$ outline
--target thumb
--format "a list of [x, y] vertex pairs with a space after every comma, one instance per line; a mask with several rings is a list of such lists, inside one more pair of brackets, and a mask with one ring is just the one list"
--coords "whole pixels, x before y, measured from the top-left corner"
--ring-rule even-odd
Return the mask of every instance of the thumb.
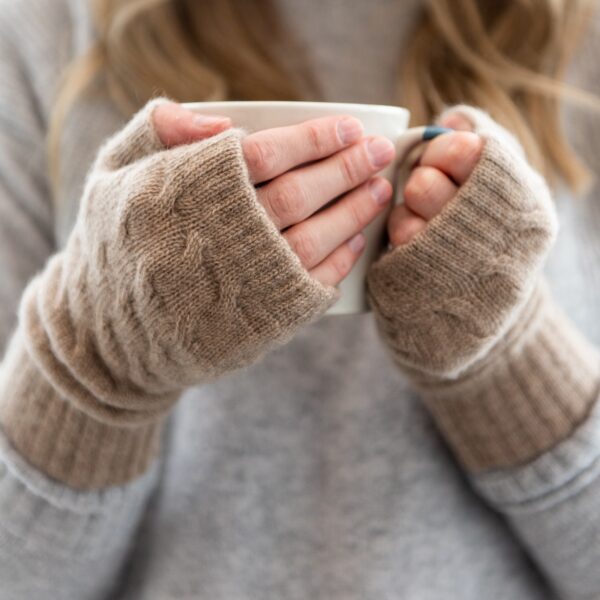
[[227, 117], [215, 117], [200, 115], [182, 106], [163, 97], [159, 97], [150, 101], [132, 117], [124, 127], [105, 142], [99, 151], [95, 167], [104, 170], [114, 170], [119, 169], [167, 147], [189, 143], [210, 137], [230, 127], [232, 121]]
[[[494, 138], [502, 144], [514, 156], [526, 161], [527, 159], [524, 149], [516, 135], [507, 129], [492, 117], [488, 111], [471, 105], [463, 104], [458, 104], [451, 106], [447, 106], [439, 116], [439, 121], [447, 123], [451, 115], [454, 118], [459, 117], [459, 123], [466, 121], [469, 125], [470, 129], [485, 139]], [[450, 128], [454, 125], [448, 125]]]
[[166, 147], [170, 147], [198, 141], [215, 135], [232, 126], [231, 118], [218, 115], [204, 115], [190, 110], [177, 103], [167, 102], [157, 107], [153, 113], [153, 118], [155, 130], [161, 141]]
[[459, 113], [448, 113], [440, 118], [440, 126], [447, 127], [455, 130], [466, 131], [473, 131], [474, 127], [472, 123], [464, 116]]

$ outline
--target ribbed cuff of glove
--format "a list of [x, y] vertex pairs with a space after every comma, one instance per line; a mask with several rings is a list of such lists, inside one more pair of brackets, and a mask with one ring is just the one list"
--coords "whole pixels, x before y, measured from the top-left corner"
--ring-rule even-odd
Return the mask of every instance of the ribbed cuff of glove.
[[0, 424], [14, 448], [32, 465], [50, 477], [79, 489], [98, 489], [127, 482], [146, 472], [159, 450], [161, 433], [164, 420], [159, 418], [145, 425], [122, 426], [104, 423], [86, 414], [75, 404], [59, 393], [49, 380], [42, 367], [36, 364], [26, 346], [23, 332], [19, 329], [12, 338], [7, 350], [0, 374]]
[[409, 244], [395, 248], [372, 265], [367, 280], [368, 292], [377, 327], [394, 361], [411, 378], [460, 461], [472, 472], [524, 463], [568, 436], [583, 419], [596, 399], [600, 380], [597, 353], [561, 314], [540, 282], [541, 266], [555, 238], [558, 224], [550, 193], [543, 178], [529, 166], [519, 141], [486, 113], [473, 107], [462, 105], [448, 108], [441, 116], [456, 111], [468, 119], [485, 141], [481, 156], [472, 173], [449, 204]]
[[229, 371], [249, 365], [288, 340], [302, 326], [320, 317], [339, 296], [339, 290], [313, 280], [259, 203], [244, 160], [241, 141], [246, 131], [230, 129], [203, 141], [165, 150], [151, 125], [152, 111], [163, 99], [150, 103], [102, 148], [88, 179], [76, 223], [65, 249], [51, 258], [44, 270], [28, 286], [21, 301], [19, 326], [8, 357], [2, 365], [2, 388], [0, 398], [0, 424], [13, 444], [33, 465], [76, 488], [102, 487], [122, 483], [144, 472], [157, 450], [160, 425], [184, 387], [210, 381]]
[[457, 379], [448, 380], [409, 370], [410, 377], [444, 436], [465, 468], [475, 473], [497, 468], [512, 467], [527, 463], [569, 436], [585, 420], [600, 392], [600, 357], [597, 350], [574, 327], [553, 300], [546, 285], [540, 282], [517, 323], [491, 352]]

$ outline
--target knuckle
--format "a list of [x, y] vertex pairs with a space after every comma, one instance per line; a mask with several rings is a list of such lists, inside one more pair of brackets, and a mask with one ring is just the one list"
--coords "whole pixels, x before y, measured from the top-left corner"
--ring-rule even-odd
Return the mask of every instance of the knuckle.
[[303, 264], [306, 266], [312, 266], [318, 262], [319, 254], [319, 248], [316, 239], [306, 232], [299, 232], [289, 241], [293, 250], [298, 256]]
[[296, 178], [289, 177], [280, 179], [275, 186], [269, 202], [272, 214], [282, 223], [292, 223], [301, 218], [303, 212], [304, 202], [303, 191]]
[[162, 142], [164, 138], [165, 130], [167, 129], [168, 121], [168, 113], [164, 106], [158, 106], [151, 114], [150, 121], [152, 126], [158, 135]]
[[353, 262], [348, 252], [336, 252], [332, 257], [331, 265], [334, 272], [337, 278], [342, 279], [347, 276], [351, 269], [353, 264]]
[[411, 239], [412, 235], [412, 231], [407, 220], [404, 220], [397, 223], [395, 227], [389, 232], [390, 241], [394, 246], [406, 244]]
[[361, 182], [361, 170], [358, 158], [355, 152], [342, 152], [339, 156], [339, 165], [343, 178], [349, 185], [353, 187]]
[[453, 136], [448, 148], [447, 153], [450, 160], [459, 160], [463, 161], [470, 158], [478, 153], [480, 145], [479, 139], [477, 135], [471, 132], [456, 132]]
[[320, 156], [327, 153], [327, 141], [326, 132], [318, 124], [309, 122], [305, 124], [306, 134], [308, 138], [312, 151], [316, 154]]
[[244, 145], [244, 155], [250, 171], [257, 178], [263, 177], [273, 172], [276, 164], [277, 154], [273, 145], [268, 139], [260, 140], [261, 141], [250, 138], [246, 138]]
[[435, 179], [437, 174], [437, 170], [427, 166], [419, 167], [415, 173], [415, 177], [418, 185], [421, 191], [421, 195], [426, 195], [433, 185]]
[[347, 209], [348, 217], [352, 229], [356, 231], [361, 230], [368, 224], [369, 220], [365, 215], [364, 204], [364, 198], [360, 197], [359, 201], [348, 203]]
[[431, 187], [431, 174], [428, 167], [419, 166], [414, 169], [405, 185], [404, 194], [405, 200], [409, 202], [423, 198], [427, 193]]

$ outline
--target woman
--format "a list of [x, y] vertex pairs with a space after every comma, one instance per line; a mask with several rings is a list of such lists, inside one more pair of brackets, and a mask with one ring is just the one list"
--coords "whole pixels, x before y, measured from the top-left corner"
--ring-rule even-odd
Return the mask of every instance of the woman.
[[[500, 3], [482, 0], [337, 2], [133, 1], [2, 0], [0, 7], [0, 190], [1, 339], [6, 350], [0, 373], [0, 598], [345, 598], [595, 598], [600, 594], [600, 514], [598, 389], [600, 373], [596, 275], [600, 275], [597, 186], [572, 199], [599, 164], [598, 117], [588, 96], [570, 92], [583, 102], [559, 114], [560, 77], [595, 91], [598, 16], [591, 3], [573, 0]], [[432, 121], [454, 129], [423, 147], [388, 222], [390, 249], [371, 267], [367, 282], [372, 314], [322, 317], [360, 251], [360, 231], [390, 203], [391, 189], [377, 174], [394, 156], [387, 140], [363, 136], [360, 122], [342, 115], [248, 135], [226, 119], [198, 118], [158, 93], [179, 101], [224, 98], [312, 99], [405, 104], [417, 123]], [[558, 116], [567, 118], [568, 138], [562, 136]], [[49, 138], [49, 161], [40, 149]], [[556, 208], [563, 227], [557, 239]], [[65, 81], [55, 78], [70, 64]], [[339, 195], [339, 203], [317, 210]]]

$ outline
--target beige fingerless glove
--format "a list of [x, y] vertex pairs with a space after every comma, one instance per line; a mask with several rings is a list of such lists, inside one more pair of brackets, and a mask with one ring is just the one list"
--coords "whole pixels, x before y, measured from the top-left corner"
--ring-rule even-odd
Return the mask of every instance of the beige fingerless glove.
[[472, 174], [445, 208], [411, 244], [396, 247], [373, 264], [367, 279], [370, 301], [376, 315], [378, 327], [394, 352], [395, 359], [400, 363], [432, 374], [455, 377], [488, 352], [514, 322], [531, 296], [537, 273], [556, 235], [557, 221], [549, 191], [542, 177], [526, 164], [524, 154], [516, 139], [482, 112], [463, 108], [467, 115], [477, 119], [477, 132], [485, 139], [482, 155]]
[[157, 433], [161, 422], [185, 386], [212, 381], [224, 373], [251, 364], [277, 346], [286, 343], [300, 327], [320, 317], [339, 296], [339, 291], [311, 278], [258, 201], [240, 148], [243, 129], [230, 129], [204, 141], [167, 149], [161, 143], [151, 123], [152, 110], [164, 100], [158, 99], [145, 106], [126, 127], [105, 144], [89, 174], [76, 223], [64, 250], [54, 255], [25, 291], [20, 308], [20, 322], [0, 374], [0, 423], [18, 450], [33, 464], [58, 479], [77, 487], [97, 487], [123, 482], [143, 472], [157, 449]]
[[550, 193], [542, 176], [529, 166], [520, 143], [484, 111], [461, 104], [447, 109], [439, 118], [456, 111], [471, 121], [484, 140], [482, 155], [473, 172], [447, 206], [408, 245], [396, 247], [372, 265], [367, 278], [368, 295], [380, 334], [394, 361], [411, 379], [462, 463], [473, 471], [514, 465], [529, 460], [571, 433], [596, 399], [599, 376], [597, 353], [572, 326], [554, 303], [539, 273], [557, 232], [557, 220]]

